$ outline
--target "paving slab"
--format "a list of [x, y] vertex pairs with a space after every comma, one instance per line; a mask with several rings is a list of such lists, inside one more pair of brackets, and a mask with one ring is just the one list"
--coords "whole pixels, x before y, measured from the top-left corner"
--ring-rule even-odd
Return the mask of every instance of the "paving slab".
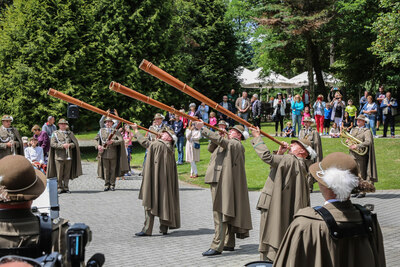
[[[84, 175], [70, 182], [71, 194], [60, 194], [60, 216], [74, 222], [83, 222], [90, 226], [93, 233], [92, 243], [87, 247], [86, 259], [97, 252], [104, 253], [106, 258], [105, 266], [242, 266], [247, 263], [259, 259], [258, 249], [260, 212], [255, 209], [260, 192], [249, 192], [253, 228], [248, 239], [237, 240], [235, 252], [224, 252], [220, 255], [212, 257], [204, 257], [200, 254], [207, 250], [211, 243], [214, 231], [213, 227], [211, 194], [209, 190], [182, 183], [180, 183], [181, 229], [172, 230], [169, 235], [164, 236], [158, 233], [159, 222], [155, 221], [153, 236], [149, 237], [137, 237], [133, 234], [142, 230], [144, 219], [144, 211], [138, 196], [141, 180], [141, 176], [134, 176], [129, 179], [117, 181], [116, 191], [103, 192], [103, 180], [96, 178], [97, 163], [83, 162]], [[353, 199], [354, 203], [367, 204], [374, 204], [384, 236], [387, 266], [397, 266], [400, 261], [400, 190], [380, 191], [373, 194], [369, 194], [363, 199]], [[313, 206], [324, 204], [320, 193], [311, 193], [311, 202]]]

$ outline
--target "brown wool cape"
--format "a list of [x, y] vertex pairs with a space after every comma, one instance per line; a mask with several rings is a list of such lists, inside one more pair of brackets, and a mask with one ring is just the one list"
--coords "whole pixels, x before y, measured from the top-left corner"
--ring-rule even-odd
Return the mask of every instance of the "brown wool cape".
[[265, 246], [272, 247], [272, 254], [268, 254], [268, 258], [273, 259], [286, 231], [293, 219], [294, 214], [300, 209], [310, 206], [310, 198], [307, 180], [307, 173], [306, 164], [303, 159], [288, 154], [282, 155], [275, 155], [270, 152], [264, 143], [261, 137], [257, 137], [252, 140], [252, 144], [256, 152], [263, 161], [271, 166], [271, 170], [260, 196], [257, 206], [258, 209], [266, 213], [265, 220], [261, 219], [260, 232], [260, 249]]
[[151, 141], [139, 133], [136, 133], [135, 136], [140, 144], [147, 149], [147, 156], [143, 172], [143, 178], [138, 198], [142, 200], [142, 204], [146, 209], [150, 209], [152, 215], [157, 216], [163, 221], [163, 225], [165, 225], [172, 229], [180, 228], [181, 224], [180, 219], [179, 187], [177, 170], [174, 151], [174, 148], [171, 143], [158, 139]]
[[[81, 155], [80, 153], [79, 142], [71, 131], [69, 131], [69, 136], [71, 140], [75, 145], [75, 148], [72, 148], [72, 153], [71, 157], [72, 159], [71, 174], [70, 176], [71, 180], [76, 178], [82, 175]], [[49, 178], [53, 177], [57, 177], [57, 174], [55, 160], [55, 148], [51, 147], [50, 146], [48, 161], [47, 177]]]
[[[121, 142], [117, 147], [117, 162], [115, 170], [115, 176], [118, 177], [122, 176], [129, 171], [129, 169], [125, 147], [124, 142]], [[98, 177], [104, 180], [105, 178], [103, 164], [103, 162], [101, 158], [98, 163], [98, 170], [97, 168]], [[122, 137], [119, 131], [116, 131], [115, 136], [114, 134], [113, 140], [117, 138], [122, 138]], [[99, 136], [100, 134], [100, 130], [97, 136], [96, 135], [96, 139], [99, 143], [97, 144], [102, 144], [100, 143], [101, 141]]]
[[357, 145], [358, 148], [368, 147], [368, 151], [366, 155], [361, 156], [350, 150], [350, 155], [352, 155], [362, 170], [360, 170], [361, 174], [366, 173], [365, 177], [361, 177], [367, 181], [378, 182], [378, 177], [377, 173], [376, 160], [374, 146], [373, 136], [371, 130], [365, 127], [361, 128], [356, 127], [352, 129], [351, 134], [358, 139], [362, 141], [362, 143]]
[[[321, 138], [318, 132], [314, 129], [310, 128], [311, 133], [307, 136], [307, 139], [311, 142], [311, 146], [315, 151], [317, 153], [317, 157], [315, 158], [313, 162], [317, 162], [322, 161], [323, 157], [323, 151], [322, 147]], [[306, 135], [304, 129], [305, 128], [301, 129], [299, 135], [299, 139], [305, 139]]]
[[237, 234], [237, 238], [245, 238], [249, 236], [249, 231], [252, 227], [250, 208], [245, 167], [245, 150], [240, 140], [234, 139], [227, 139], [222, 137], [217, 133], [211, 131], [203, 127], [202, 131], [202, 135], [207, 138], [213, 143], [219, 146], [212, 154], [209, 166], [206, 173], [205, 183], [217, 183], [217, 192], [213, 204], [213, 210], [223, 214], [223, 221], [229, 224], [233, 227], [232, 232]]
[[[379, 224], [375, 216], [372, 216], [373, 220], [373, 233], [370, 240], [366, 237], [360, 237], [337, 239], [333, 239], [329, 234], [329, 230], [325, 222], [319, 214], [312, 208], [308, 207], [298, 211], [293, 222], [292, 222], [285, 235], [274, 263], [274, 267], [299, 266], [332, 267], [340, 266], [353, 267], [365, 266], [374, 267], [386, 267], [382, 234]], [[330, 203], [324, 206], [332, 215], [338, 224], [347, 223], [361, 223], [362, 219], [359, 211], [354, 207], [350, 201]]]

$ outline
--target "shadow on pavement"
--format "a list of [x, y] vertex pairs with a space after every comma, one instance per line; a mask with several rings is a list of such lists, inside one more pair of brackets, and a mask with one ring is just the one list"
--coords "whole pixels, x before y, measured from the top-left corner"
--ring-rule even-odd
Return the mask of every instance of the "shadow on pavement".
[[179, 191], [199, 191], [206, 190], [204, 188], [180, 188]]
[[71, 194], [86, 194], [101, 193], [117, 193], [119, 191], [139, 191], [139, 189], [121, 189], [115, 188], [117, 189], [113, 192], [113, 191], [104, 192], [103, 189], [96, 190], [92, 190], [76, 191], [71, 191]]
[[368, 192], [365, 198], [367, 199], [368, 198], [388, 199], [400, 198], [400, 193], [398, 194], [372, 194], [374, 193], [368, 194]]
[[214, 230], [212, 229], [204, 228], [200, 228], [197, 230], [175, 230], [177, 231], [171, 230], [171, 231], [166, 237], [174, 237], [191, 236], [200, 235], [213, 234], [214, 232]]
[[[242, 245], [235, 247], [235, 251], [225, 251], [221, 254], [213, 257], [226, 257], [238, 255], [254, 255], [259, 254], [258, 249], [258, 244], [245, 244], [243, 245]], [[249, 258], [248, 262], [250, 262], [254, 261], [254, 258]]]

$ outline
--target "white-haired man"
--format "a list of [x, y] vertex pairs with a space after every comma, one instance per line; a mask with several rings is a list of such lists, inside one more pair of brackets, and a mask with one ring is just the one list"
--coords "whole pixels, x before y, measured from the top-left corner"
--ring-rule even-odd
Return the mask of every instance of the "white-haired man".
[[[311, 148], [309, 141], [305, 139], [301, 140], [293, 140], [290, 146], [284, 141], [284, 146], [280, 146], [277, 154], [271, 153], [266, 145], [263, 141], [260, 135], [259, 127], [250, 129], [254, 138], [252, 144], [256, 152], [263, 161], [271, 166], [271, 171], [262, 191], [256, 208], [261, 210], [259, 251], [261, 260], [269, 260], [274, 261], [277, 251], [285, 233], [290, 223], [293, 219], [293, 215], [300, 209], [310, 205], [310, 199], [307, 181], [307, 169], [306, 160], [313, 160], [316, 155], [315, 151]], [[289, 150], [288, 154], [284, 155], [287, 150]]]
[[258, 98], [258, 95], [254, 93], [251, 99], [251, 109], [253, 118], [253, 122], [254, 126], [259, 127], [261, 127], [261, 117], [262, 111], [261, 112], [262, 105], [261, 107], [261, 102]]
[[344, 266], [349, 267], [368, 266], [372, 267], [379, 266], [385, 266], [385, 259], [383, 242], [381, 230], [375, 215], [359, 205], [353, 205], [349, 199], [351, 192], [358, 184], [358, 166], [352, 157], [341, 152], [335, 152], [325, 157], [322, 162], [315, 163], [310, 166], [310, 172], [319, 184], [321, 192], [325, 200], [324, 206], [313, 208], [309, 207], [299, 210], [287, 231], [278, 252], [274, 265], [275, 267], [288, 266], [322, 266], [327, 267]]
[[133, 124], [131, 128], [135, 131], [135, 136], [140, 145], [147, 149], [147, 159], [144, 165], [142, 183], [139, 194], [139, 199], [142, 199], [142, 203], [145, 211], [145, 219], [144, 226], [141, 231], [134, 235], [141, 237], [152, 235], [154, 220], [155, 215], [160, 218], [160, 232], [164, 235], [168, 234], [168, 229], [175, 229], [180, 228], [180, 212], [179, 195], [178, 176], [175, 158], [175, 152], [174, 148], [177, 138], [173, 131], [167, 128], [162, 129], [159, 137], [153, 141], [151, 141], [139, 133], [137, 124]]

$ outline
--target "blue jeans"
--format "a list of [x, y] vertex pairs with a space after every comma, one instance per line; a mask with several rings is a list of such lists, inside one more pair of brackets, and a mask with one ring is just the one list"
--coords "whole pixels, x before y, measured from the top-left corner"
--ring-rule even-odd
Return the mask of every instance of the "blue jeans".
[[[247, 121], [248, 121], [249, 113], [247, 112], [248, 113], [243, 113], [239, 112], [238, 115], [239, 117]], [[246, 132], [247, 131], [248, 133], [248, 129], [247, 127], [243, 125]]]
[[178, 163], [183, 163], [183, 149], [185, 137], [183, 136], [177, 137], [177, 140], [178, 138], [176, 145], [178, 152]]
[[374, 136], [376, 135], [376, 131], [375, 124], [376, 117], [374, 116], [367, 115], [367, 116], [369, 119], [369, 123], [366, 124], [366, 127], [369, 129], [371, 129]]
[[[301, 123], [302, 115], [296, 115], [292, 113], [292, 122], [295, 135], [298, 136], [301, 128]], [[298, 127], [298, 128], [297, 132], [296, 130], [296, 123]]]

